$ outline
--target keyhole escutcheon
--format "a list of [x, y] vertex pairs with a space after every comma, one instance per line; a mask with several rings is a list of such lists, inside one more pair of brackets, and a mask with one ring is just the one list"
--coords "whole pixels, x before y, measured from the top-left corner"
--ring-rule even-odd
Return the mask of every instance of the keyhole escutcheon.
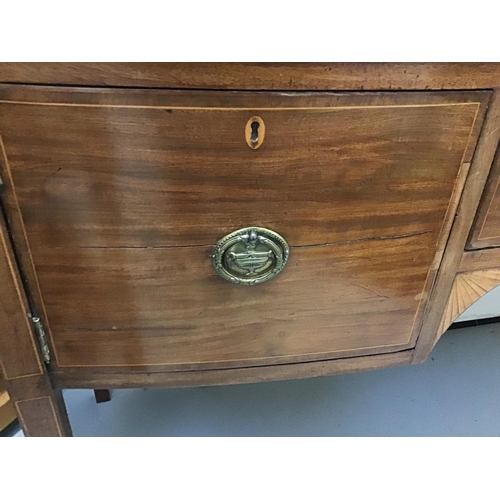
[[265, 132], [265, 126], [264, 122], [261, 117], [257, 116], [252, 116], [248, 121], [245, 128], [245, 135], [246, 141], [248, 145], [251, 149], [258, 149], [262, 144], [264, 140]]

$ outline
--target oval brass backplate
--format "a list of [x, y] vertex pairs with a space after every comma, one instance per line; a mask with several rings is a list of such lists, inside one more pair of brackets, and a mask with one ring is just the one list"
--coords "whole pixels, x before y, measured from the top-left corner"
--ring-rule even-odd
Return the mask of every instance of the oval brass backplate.
[[243, 285], [255, 285], [273, 278], [282, 271], [288, 260], [290, 251], [286, 240], [278, 234], [268, 229], [257, 227], [247, 227], [229, 234], [222, 238], [215, 246], [212, 256], [212, 262], [215, 269], [220, 276], [230, 282]]
[[246, 141], [249, 147], [253, 149], [258, 149], [262, 144], [264, 140], [265, 132], [265, 126], [264, 122], [262, 118], [258, 116], [254, 116], [248, 120], [245, 129], [245, 135]]

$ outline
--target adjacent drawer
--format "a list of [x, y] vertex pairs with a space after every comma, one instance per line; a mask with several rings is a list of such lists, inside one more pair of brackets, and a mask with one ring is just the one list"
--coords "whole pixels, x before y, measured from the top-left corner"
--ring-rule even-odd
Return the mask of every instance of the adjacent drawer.
[[[449, 227], [444, 223], [462, 186], [456, 181], [470, 160], [490, 93], [486, 92], [303, 94], [33, 88], [6, 86], [0, 89], [0, 125], [8, 212], [13, 221], [14, 238], [20, 242], [26, 233], [29, 246], [21, 258], [35, 267], [31, 283], [44, 307], [58, 367], [111, 367], [182, 369], [285, 363], [402, 350], [413, 346], [421, 323], [429, 291]], [[291, 248], [288, 263], [277, 277], [255, 286], [242, 286], [223, 280], [213, 268], [211, 257], [216, 243], [227, 234], [250, 225], [266, 228], [283, 235]]]
[[500, 246], [500, 147], [496, 154], [492, 168], [490, 172], [482, 199], [480, 203], [476, 218], [467, 249], [479, 249]]

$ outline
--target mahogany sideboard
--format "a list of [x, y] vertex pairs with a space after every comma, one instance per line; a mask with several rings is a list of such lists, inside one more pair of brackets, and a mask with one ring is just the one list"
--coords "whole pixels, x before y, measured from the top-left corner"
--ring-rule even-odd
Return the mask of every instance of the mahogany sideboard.
[[60, 390], [66, 388], [168, 387], [241, 383], [325, 375], [423, 362], [454, 318], [500, 282], [500, 64], [466, 63], [295, 63], [0, 63], [1, 293], [0, 320], [0, 367], [26, 436], [71, 435], [71, 431]]

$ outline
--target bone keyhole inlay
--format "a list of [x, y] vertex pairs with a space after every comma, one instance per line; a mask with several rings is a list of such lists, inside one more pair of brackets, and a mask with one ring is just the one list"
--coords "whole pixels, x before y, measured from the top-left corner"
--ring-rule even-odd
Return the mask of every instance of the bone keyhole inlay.
[[255, 116], [248, 120], [246, 125], [245, 132], [246, 141], [249, 147], [253, 149], [258, 149], [262, 144], [264, 139], [265, 131], [265, 126], [264, 122], [261, 117]]

